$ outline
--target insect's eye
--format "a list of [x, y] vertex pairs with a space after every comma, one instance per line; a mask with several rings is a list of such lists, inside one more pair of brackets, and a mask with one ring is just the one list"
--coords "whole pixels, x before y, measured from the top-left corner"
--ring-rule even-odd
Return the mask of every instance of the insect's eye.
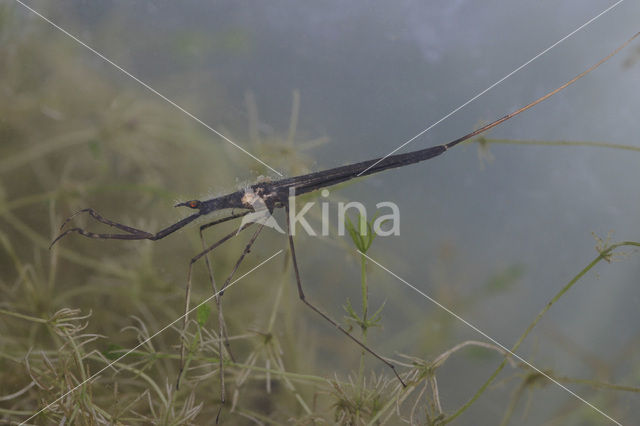
[[175, 207], [185, 206], [194, 209], [200, 209], [203, 205], [201, 201], [197, 200], [192, 200], [188, 201], [175, 204]]

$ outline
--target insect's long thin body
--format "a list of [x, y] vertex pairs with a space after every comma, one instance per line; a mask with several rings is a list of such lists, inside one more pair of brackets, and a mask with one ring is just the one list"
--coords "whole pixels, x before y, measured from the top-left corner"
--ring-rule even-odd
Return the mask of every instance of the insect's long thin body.
[[[457, 145], [489, 130], [533, 107], [561, 91], [598, 67], [621, 50], [640, 34], [636, 32], [634, 36], [606, 57], [562, 85], [523, 107], [457, 139], [444, 144], [403, 154], [398, 154], [343, 166], [327, 170], [290, 178], [285, 178], [272, 183], [273, 188], [277, 190], [284, 188], [294, 187], [296, 196], [347, 181], [356, 177], [369, 175], [390, 169], [409, 165], [424, 161], [438, 156]], [[254, 189], [261, 185], [257, 184]]]
[[[448, 143], [420, 150], [365, 161], [305, 175], [279, 180], [272, 183], [274, 189], [288, 188], [295, 187], [295, 194], [299, 195], [338, 184], [360, 176], [365, 176], [391, 169], [405, 166], [428, 160], [438, 156], [455, 146], [496, 126], [512, 117], [515, 113], [503, 117], [479, 129]], [[535, 104], [529, 104], [524, 108], [529, 108]]]
[[[531, 108], [566, 88], [607, 61], [639, 36], [640, 32], [635, 34], [618, 48], [592, 66], [557, 88], [523, 107], [453, 141], [440, 145], [420, 150], [365, 161], [299, 176], [281, 179], [273, 182], [263, 182], [252, 185], [251, 189], [257, 196], [261, 197], [269, 209], [283, 207], [287, 202], [290, 188], [295, 189], [295, 195], [300, 195], [347, 181], [357, 177], [369, 175], [393, 168], [410, 165], [436, 157], [453, 147], [502, 123]], [[246, 198], [247, 191], [241, 190], [223, 196], [203, 201], [193, 200], [178, 204], [175, 206], [185, 206], [199, 211], [153, 234], [117, 223], [102, 217], [94, 209], [84, 209], [74, 214], [63, 223], [62, 228], [78, 213], [87, 212], [98, 221], [121, 230], [125, 233], [100, 234], [87, 231], [81, 228], [72, 228], [60, 234], [51, 244], [52, 245], [69, 233], [78, 233], [89, 238], [107, 239], [138, 240], [142, 239], [159, 240], [186, 226], [199, 217], [217, 211], [231, 209], [253, 210], [252, 204]]]
[[[331, 186], [362, 176], [366, 176], [386, 170], [405, 166], [431, 159], [440, 155], [459, 144], [485, 132], [524, 112], [563, 90], [597, 68], [616, 54], [637, 37], [640, 33], [636, 34], [615, 50], [592, 66], [560, 86], [532, 102], [478, 129], [445, 144], [405, 153], [360, 162], [299, 176], [281, 179], [273, 182], [261, 182], [251, 186], [252, 191], [262, 197], [269, 208], [282, 207], [286, 202], [289, 196], [289, 189], [294, 188], [296, 196]], [[196, 200], [180, 204], [193, 208], [198, 208], [201, 214], [206, 214], [218, 210], [230, 208], [246, 208], [251, 209], [251, 205], [245, 201], [245, 191], [241, 190], [224, 196], [204, 201]], [[175, 230], [171, 229], [169, 233]]]

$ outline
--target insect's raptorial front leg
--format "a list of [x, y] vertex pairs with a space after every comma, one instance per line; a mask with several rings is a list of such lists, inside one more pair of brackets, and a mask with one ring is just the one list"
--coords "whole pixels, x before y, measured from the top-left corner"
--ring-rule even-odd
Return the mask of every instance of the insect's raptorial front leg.
[[78, 227], [69, 229], [63, 232], [54, 239], [50, 246], [53, 246], [58, 240], [71, 233], [77, 233], [89, 238], [104, 239], [118, 239], [129, 240], [150, 239], [154, 238], [154, 234], [118, 223], [105, 218], [92, 208], [85, 208], [74, 213], [64, 221], [60, 228], [61, 231], [73, 218], [82, 213], [89, 213], [90, 216], [99, 222], [126, 232], [126, 234], [104, 233], [96, 233], [90, 232]]
[[289, 207], [287, 203], [285, 203], [285, 213], [287, 225], [287, 232], [296, 281], [299, 297], [303, 303], [330, 323], [362, 348], [391, 368], [393, 372], [404, 387], [406, 387], [406, 385], [398, 373], [394, 365], [371, 349], [345, 329], [338, 323], [322, 311], [307, 300], [302, 287], [301, 280], [296, 257], [291, 226], [289, 222]]
[[[163, 238], [171, 234], [184, 227], [195, 220], [203, 214], [200, 211], [184, 218], [154, 234], [119, 223], [105, 218], [91, 208], [86, 208], [75, 213], [64, 221], [61, 230], [65, 227], [68, 222], [80, 213], [89, 213], [90, 216], [99, 222], [126, 232], [127, 233], [96, 233], [84, 230], [83, 228], [73, 228], [63, 232], [54, 239], [50, 246], [50, 248], [58, 241], [62, 238], [71, 233], [77, 233], [86, 237], [98, 239], [140, 240], [146, 239], [155, 241]], [[175, 206], [187, 205], [193, 209], [200, 209], [191, 205], [197, 206], [200, 201], [192, 200], [190, 205], [183, 203], [178, 204]]]

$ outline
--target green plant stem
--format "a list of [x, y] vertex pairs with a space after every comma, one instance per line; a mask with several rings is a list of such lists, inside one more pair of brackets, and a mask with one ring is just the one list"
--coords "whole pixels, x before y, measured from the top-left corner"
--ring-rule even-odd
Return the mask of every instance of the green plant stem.
[[[322, 377], [304, 374], [290, 372], [240, 363], [224, 360], [225, 366], [245, 369], [287, 377], [294, 380], [298, 380], [304, 382], [310, 382], [326, 383], [327, 379]], [[180, 359], [180, 354], [156, 353], [151, 353], [140, 351], [133, 351], [128, 354], [128, 356], [135, 356], [148, 357], [156, 359], [169, 359], [176, 360]], [[191, 361], [205, 361], [209, 363], [217, 363], [219, 358], [196, 356], [191, 357]], [[125, 349], [112, 351], [113, 355], [121, 352], [127, 352]], [[46, 351], [43, 353], [55, 355], [59, 353], [56, 351]], [[122, 364], [118, 364], [122, 369], [125, 364]], [[105, 359], [99, 358], [103, 361]], [[341, 382], [343, 384], [347, 383]]]
[[[366, 345], [367, 341], [367, 325], [366, 325], [368, 309], [368, 292], [366, 272], [366, 257], [361, 254], [361, 281], [362, 303], [362, 324], [361, 328], [362, 336], [362, 343]], [[358, 382], [361, 392], [361, 397], [363, 396], [364, 390], [364, 380], [365, 358], [364, 348], [361, 352], [358, 374]]]
[[271, 417], [263, 415], [254, 411], [246, 410], [248, 409], [237, 408], [236, 411], [244, 417], [252, 418], [255, 420], [260, 420], [264, 423], [261, 424], [267, 424], [276, 426], [280, 426], [280, 425], [284, 426], [285, 424], [278, 422], [274, 421]]
[[640, 393], [640, 387], [629, 386], [612, 384], [613, 383], [601, 382], [584, 379], [578, 379], [567, 377], [556, 377], [557, 380], [561, 382], [581, 384], [587, 385], [596, 388], [606, 389], [613, 390], [636, 393]]
[[[362, 306], [363, 312], [362, 317], [363, 323], [366, 323], [367, 316], [368, 310], [368, 291], [366, 275], [366, 257], [363, 255], [361, 255], [361, 280], [362, 302]], [[363, 337], [366, 337], [367, 328], [365, 327], [363, 330]]]
[[146, 193], [160, 198], [167, 201], [174, 199], [179, 195], [160, 187], [151, 185], [113, 184], [104, 184], [100, 185], [83, 186], [81, 189], [60, 189], [34, 194], [27, 195], [10, 201], [5, 201], [0, 207], [0, 214], [13, 210], [48, 201], [66, 198], [67, 197], [81, 197], [87, 194], [98, 194], [112, 192], [116, 192], [121, 193], [125, 192], [140, 193]]
[[84, 385], [87, 381], [87, 376], [84, 363], [83, 365], [83, 355], [80, 348], [77, 344], [74, 337], [70, 335], [67, 331], [63, 329], [64, 333], [68, 341], [72, 347], [74, 357], [77, 367], [81, 374], [82, 383], [81, 386], [81, 390], [84, 391], [85, 387]]
[[18, 154], [0, 161], [0, 173], [5, 173], [28, 164], [41, 157], [47, 156], [60, 149], [69, 148], [77, 145], [89, 143], [87, 142], [96, 137], [96, 131], [94, 127], [63, 134], [36, 144]]
[[23, 411], [0, 408], [0, 413], [3, 414], [11, 415], [24, 416], [28, 416], [33, 414], [33, 411]]
[[6, 310], [0, 308], [0, 314], [2, 314], [29, 321], [33, 322], [44, 323], [44, 324], [48, 323], [48, 320], [46, 319], [39, 318], [26, 315], [11, 311]]
[[[286, 280], [282, 280], [277, 290], [273, 306], [268, 323], [267, 333], [272, 333], [276, 318], [278, 312], [282, 297], [284, 287], [286, 283]], [[284, 275], [285, 273], [286, 275], [288, 267], [285, 267]]]
[[[640, 243], [631, 241], [623, 241], [609, 246], [602, 250], [599, 255], [595, 258], [566, 284], [547, 304], [540, 312], [520, 337], [516, 343], [509, 352], [515, 352], [524, 340], [550, 308], [554, 304], [579, 280], [598, 263], [602, 260], [606, 260], [612, 253], [616, 249], [620, 247], [627, 246], [640, 247]], [[506, 357], [499, 366], [471, 398], [453, 414], [444, 420], [445, 424], [451, 422], [465, 411], [479, 398], [495, 379], [505, 366], [509, 357]]]
[[[148, 383], [155, 392], [158, 397], [162, 402], [162, 404], [166, 406], [168, 403], [161, 389], [153, 379], [141, 370], [123, 363], [118, 363], [118, 368], [129, 371], [133, 373], [137, 376], [141, 378]], [[100, 355], [89, 355], [88, 358], [97, 361], [103, 362], [108, 364], [111, 362]]]

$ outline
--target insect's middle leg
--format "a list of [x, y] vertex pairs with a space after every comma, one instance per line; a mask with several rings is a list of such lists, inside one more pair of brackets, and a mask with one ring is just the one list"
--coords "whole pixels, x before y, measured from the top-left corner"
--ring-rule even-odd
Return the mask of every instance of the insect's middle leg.
[[[218, 295], [215, 298], [216, 305], [218, 309], [219, 336], [220, 338], [219, 353], [222, 354], [222, 341], [224, 341], [224, 345], [227, 353], [233, 362], [235, 360], [230, 349], [230, 345], [228, 335], [228, 330], [224, 318], [221, 302], [221, 294], [218, 294], [216, 283], [210, 260], [208, 251], [204, 257], [208, 275], [214, 294]], [[205, 230], [218, 224], [231, 220], [242, 217], [251, 212], [249, 211], [236, 214], [232, 213], [229, 217], [214, 221], [200, 226], [199, 233], [203, 251], [207, 251], [207, 244], [205, 240], [204, 233]]]
[[[218, 312], [218, 323], [219, 327], [218, 332], [219, 371], [220, 373], [220, 388], [221, 402], [224, 404], [226, 400], [226, 395], [224, 374], [223, 351], [223, 341], [225, 350], [232, 361], [236, 361], [235, 360], [231, 351], [227, 328], [222, 308], [221, 296], [218, 292], [213, 271], [209, 257], [209, 252], [207, 252], [204, 257], [208, 275], [212, 286], [213, 293], [216, 294], [215, 301]], [[218, 224], [244, 216], [251, 211], [248, 211], [236, 214], [233, 214], [229, 217], [205, 224], [200, 227], [199, 232], [203, 251], [207, 251], [207, 246], [204, 235], [205, 230]]]
[[[249, 223], [237, 231], [233, 231], [206, 248], [191, 259], [189, 264], [187, 276], [187, 282], [185, 292], [185, 313], [183, 317], [183, 323], [180, 350], [180, 366], [175, 388], [179, 388], [180, 381], [184, 368], [185, 346], [185, 335], [187, 327], [190, 308], [190, 298], [191, 290], [192, 272], [194, 264], [200, 259], [219, 246], [236, 236], [253, 223]], [[223, 219], [202, 226], [210, 226], [226, 221]], [[218, 355], [222, 357], [222, 352]], [[226, 220], [230, 220], [229, 218], [225, 218]]]
[[[190, 299], [191, 283], [192, 269], [195, 262], [204, 257], [211, 251], [222, 244], [235, 236], [240, 232], [246, 229], [250, 226], [254, 224], [254, 221], [245, 225], [237, 231], [230, 233], [192, 258], [189, 266], [185, 302], [185, 314], [183, 324], [183, 335], [181, 341], [181, 346], [180, 351], [181, 355], [180, 368], [176, 386], [179, 387], [180, 379], [184, 369], [185, 345], [185, 341], [184, 336], [188, 322], [188, 315]], [[265, 225], [261, 224], [249, 241], [217, 296], [222, 296], [224, 290], [230, 283], [244, 258], [250, 251], [258, 236]], [[222, 351], [220, 347], [219, 354], [221, 385], [221, 402], [224, 403], [226, 399], [224, 385], [224, 378], [222, 356]], [[226, 220], [237, 217], [243, 216], [245, 214], [240, 214], [234, 217], [226, 218]], [[220, 223], [220, 221], [211, 224], [203, 225], [205, 227]]]

